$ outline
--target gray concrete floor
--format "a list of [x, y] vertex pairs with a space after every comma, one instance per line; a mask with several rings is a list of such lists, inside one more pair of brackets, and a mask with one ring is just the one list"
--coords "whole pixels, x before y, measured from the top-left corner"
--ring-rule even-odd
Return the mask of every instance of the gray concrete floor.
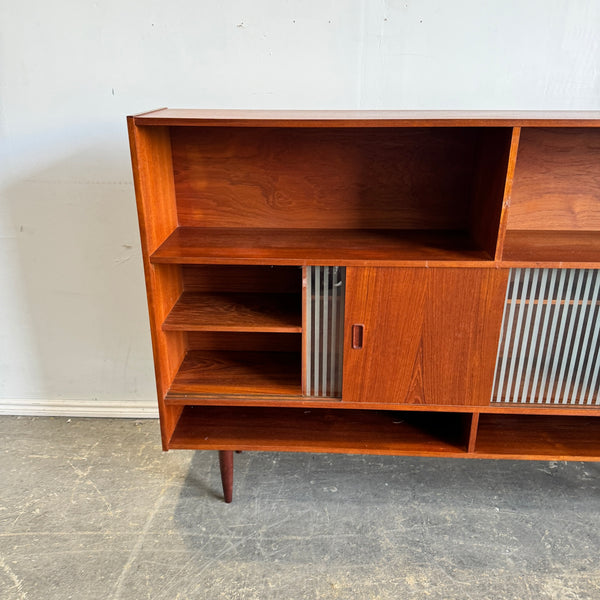
[[236, 455], [234, 503], [222, 503], [217, 457], [214, 452], [160, 451], [157, 421], [4, 417], [0, 418], [0, 596], [1, 600], [104, 599], [350, 599], [600, 599], [600, 467], [595, 463], [486, 461], [364, 456], [251, 453]]

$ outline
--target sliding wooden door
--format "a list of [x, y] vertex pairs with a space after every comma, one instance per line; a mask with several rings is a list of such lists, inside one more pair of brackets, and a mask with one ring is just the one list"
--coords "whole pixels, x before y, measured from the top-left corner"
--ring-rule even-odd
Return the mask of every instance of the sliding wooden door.
[[356, 402], [443, 405], [484, 405], [490, 402], [498, 340], [501, 325], [508, 271], [491, 268], [356, 268], [347, 268], [344, 365], [343, 376], [343, 401]]

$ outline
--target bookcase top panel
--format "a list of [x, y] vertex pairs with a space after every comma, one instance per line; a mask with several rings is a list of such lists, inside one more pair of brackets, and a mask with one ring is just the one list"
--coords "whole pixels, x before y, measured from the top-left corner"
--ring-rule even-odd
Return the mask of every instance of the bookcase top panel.
[[600, 111], [400, 111], [378, 110], [240, 110], [218, 109], [176, 109], [162, 108], [132, 117], [136, 125], [191, 126], [302, 127], [421, 127], [425, 126], [448, 127], [540, 126], [547, 127], [557, 126], [600, 127]]

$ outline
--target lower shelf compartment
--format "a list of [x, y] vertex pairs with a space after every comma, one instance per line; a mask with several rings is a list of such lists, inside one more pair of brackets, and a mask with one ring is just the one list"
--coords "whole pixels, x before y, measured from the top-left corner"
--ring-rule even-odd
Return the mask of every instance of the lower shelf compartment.
[[600, 417], [581, 416], [506, 414], [480, 414], [475, 455], [482, 458], [495, 458], [555, 460], [600, 460]]
[[466, 456], [465, 415], [456, 413], [423, 413], [373, 410], [242, 407], [188, 407], [183, 410], [169, 445], [169, 449], [199, 449], [316, 452], [331, 452], [355, 454], [424, 455], [431, 456]]
[[188, 351], [166, 397], [180, 397], [187, 394], [194, 395], [226, 396], [235, 395], [253, 396], [286, 395], [297, 396], [301, 395], [301, 354], [296, 352], [236, 351], [207, 351], [196, 350]]
[[168, 449], [193, 449], [346, 453], [507, 459], [600, 461], [600, 417], [584, 416], [480, 413], [474, 451], [467, 451], [471, 413], [319, 408], [297, 407], [203, 406], [185, 406], [168, 445]]

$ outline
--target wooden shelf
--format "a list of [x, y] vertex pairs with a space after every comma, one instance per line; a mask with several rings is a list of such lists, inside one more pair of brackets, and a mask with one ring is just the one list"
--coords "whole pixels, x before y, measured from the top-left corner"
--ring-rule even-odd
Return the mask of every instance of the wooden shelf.
[[206, 351], [188, 351], [169, 389], [168, 395], [176, 395], [180, 397], [185, 394], [215, 396], [244, 395], [248, 396], [301, 395], [301, 357], [299, 353], [289, 352]]
[[163, 323], [162, 330], [170, 331], [270, 332], [289, 333], [302, 332], [301, 299], [299, 295], [293, 294], [225, 293], [196, 293], [184, 292]]
[[251, 229], [229, 228], [188, 228], [176, 229], [150, 257], [151, 263], [192, 264], [257, 264], [290, 265], [352, 265], [356, 266], [379, 264], [401, 266], [445, 265], [458, 262], [463, 266], [482, 266], [491, 261], [490, 255], [475, 246], [468, 235], [460, 232], [442, 231], [310, 229]]
[[536, 266], [559, 267], [563, 266], [596, 268], [600, 267], [600, 231], [551, 231], [529, 230], [507, 230], [505, 239], [502, 262], [507, 266]]
[[185, 407], [169, 444], [169, 448], [206, 449], [357, 453], [402, 455], [465, 456], [466, 450], [463, 440], [463, 415], [444, 413], [429, 414], [355, 410], [341, 410], [289, 408]]
[[553, 460], [600, 460], [600, 418], [588, 416], [530, 415], [480, 414], [475, 455], [482, 458], [496, 458]]

